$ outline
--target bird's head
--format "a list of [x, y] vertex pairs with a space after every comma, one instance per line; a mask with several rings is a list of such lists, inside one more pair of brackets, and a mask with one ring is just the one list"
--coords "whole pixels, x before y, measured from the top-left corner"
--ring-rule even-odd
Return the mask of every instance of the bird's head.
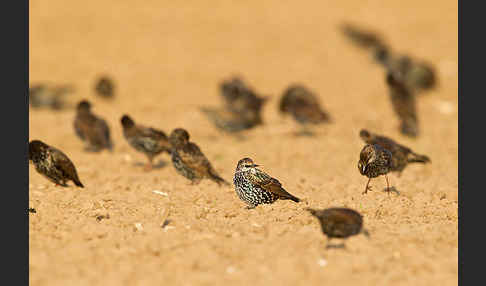
[[39, 140], [33, 140], [29, 142], [29, 160], [32, 160], [33, 158], [33, 157], [42, 152], [48, 148], [47, 144]]
[[363, 148], [360, 154], [360, 158], [358, 164], [358, 168], [361, 174], [361, 175], [365, 175], [367, 171], [368, 165], [376, 160], [376, 152], [371, 144], [366, 144]]
[[240, 160], [239, 159], [237, 166], [236, 171], [239, 172], [251, 171], [253, 169], [259, 166], [260, 165], [255, 164], [251, 158], [244, 158]]
[[124, 129], [125, 128], [130, 128], [134, 126], [135, 124], [135, 123], [129, 116], [125, 114], [126, 115], [123, 115], [120, 121]]
[[86, 100], [83, 100], [79, 102], [77, 106], [77, 111], [90, 111], [91, 105], [91, 103], [90, 102]]
[[171, 133], [169, 137], [169, 141], [172, 146], [174, 147], [183, 146], [189, 142], [190, 135], [189, 134], [185, 129], [181, 128], [175, 128]]

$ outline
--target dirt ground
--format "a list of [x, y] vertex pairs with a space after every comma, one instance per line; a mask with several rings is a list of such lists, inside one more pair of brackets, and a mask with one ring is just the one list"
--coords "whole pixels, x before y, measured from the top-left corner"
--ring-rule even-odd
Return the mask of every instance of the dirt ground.
[[[55, 187], [30, 167], [29, 205], [38, 211], [29, 215], [30, 285], [439, 285], [456, 285], [458, 277], [458, 14], [457, 1], [291, 1], [157, 1], [34, 1], [30, 2], [30, 83], [73, 83], [78, 90], [68, 98], [73, 105], [83, 97], [93, 102], [93, 112], [107, 119], [115, 145], [114, 152], [86, 153], [73, 128], [74, 109], [55, 111], [29, 109], [29, 139], [39, 139], [64, 151], [76, 165], [84, 189]], [[304, 199], [300, 204], [282, 200], [247, 211], [232, 187], [220, 187], [207, 180], [194, 187], [175, 172], [167, 155], [157, 157], [159, 168], [147, 173], [141, 169], [147, 158], [130, 147], [123, 137], [119, 119], [126, 112], [138, 122], [170, 132], [173, 128], [184, 127], [224, 178], [231, 182], [237, 160], [250, 156], [267, 172], [280, 180], [289, 192]], [[352, 45], [337, 28], [344, 20], [380, 31], [394, 49], [431, 61], [439, 71], [440, 88], [420, 97], [418, 104], [421, 136], [415, 140], [402, 136], [397, 130], [398, 122], [390, 107], [382, 69], [372, 63], [366, 53]], [[219, 105], [218, 85], [220, 81], [238, 73], [260, 93], [272, 96], [263, 111], [265, 124], [248, 132], [240, 139], [219, 133], [197, 108]], [[400, 178], [391, 173], [390, 182], [401, 193], [388, 196], [382, 190], [387, 184], [383, 177], [371, 181], [374, 191], [361, 195], [368, 178], [359, 175], [356, 164], [363, 144], [358, 135], [361, 128], [387, 135], [432, 159], [431, 165], [409, 165]], [[334, 124], [320, 126], [316, 138], [292, 136], [298, 126], [289, 118], [282, 118], [277, 111], [278, 100], [285, 88], [295, 82], [303, 83], [319, 94], [322, 104], [332, 115]], [[305, 207], [324, 208], [344, 205], [362, 212], [370, 237], [356, 236], [346, 240], [347, 249], [325, 249], [326, 241], [316, 219], [305, 211]], [[117, 93], [113, 101], [96, 98], [92, 89], [95, 79], [104, 72], [116, 79]]]

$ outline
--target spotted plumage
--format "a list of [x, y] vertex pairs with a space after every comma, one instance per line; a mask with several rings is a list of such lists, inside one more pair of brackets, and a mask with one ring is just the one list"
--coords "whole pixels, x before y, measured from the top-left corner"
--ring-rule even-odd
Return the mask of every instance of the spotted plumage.
[[75, 132], [79, 138], [87, 144], [86, 150], [96, 152], [105, 149], [112, 151], [113, 145], [110, 135], [110, 131], [108, 125], [105, 120], [97, 116], [91, 112], [91, 105], [89, 101], [84, 100], [78, 103], [76, 116], [73, 124]]
[[409, 148], [396, 142], [390, 138], [372, 133], [365, 129], [360, 130], [360, 136], [363, 141], [368, 144], [377, 144], [390, 151], [392, 155], [391, 166], [390, 170], [398, 173], [399, 177], [401, 173], [409, 163], [430, 163], [430, 158], [425, 155], [421, 155], [414, 152]]
[[42, 175], [50, 181], [60, 186], [67, 187], [67, 181], [72, 180], [76, 186], [84, 187], [79, 178], [75, 166], [65, 154], [56, 148], [48, 145], [39, 140], [33, 140], [29, 142], [29, 162], [32, 162], [37, 172]]
[[352, 209], [339, 207], [340, 208], [331, 208], [320, 210], [309, 208], [305, 209], [310, 212], [313, 216], [317, 218], [321, 226], [321, 229], [324, 235], [328, 236], [328, 240], [327, 248], [331, 247], [329, 241], [333, 238], [338, 238], [345, 239], [351, 236], [362, 233], [369, 237], [369, 234], [367, 230], [363, 229], [363, 218], [360, 213]]
[[163, 131], [137, 124], [127, 115], [122, 115], [121, 121], [124, 137], [131, 147], [147, 156], [148, 162], [145, 168], [146, 171], [151, 170], [154, 157], [164, 152], [170, 153], [170, 144], [167, 136]]
[[369, 185], [370, 180], [384, 174], [387, 182], [387, 192], [391, 191], [390, 190], [387, 174], [391, 169], [392, 159], [392, 155], [390, 151], [384, 148], [377, 144], [368, 144], [363, 147], [360, 153], [360, 158], [358, 162], [358, 167], [360, 174], [369, 178], [364, 191], [363, 194], [367, 194], [365, 193], [372, 188]]
[[215, 182], [219, 185], [228, 185], [230, 184], [220, 177], [209, 161], [196, 144], [189, 141], [189, 134], [185, 129], [177, 128], [170, 133], [169, 140], [172, 148], [171, 150], [173, 166], [179, 174], [190, 180], [192, 184], [198, 184], [202, 179], [207, 178]]
[[100, 77], [99, 77], [95, 84], [94, 89], [96, 94], [101, 97], [107, 98], [111, 98], [114, 96], [115, 90], [115, 85], [112, 79], [107, 76], [102, 76]]
[[253, 208], [261, 204], [269, 204], [274, 202], [278, 199], [286, 200], [288, 199], [298, 203], [300, 199], [292, 195], [285, 190], [277, 179], [273, 178], [258, 168], [258, 165], [254, 164], [253, 160], [249, 158], [244, 158], [238, 161], [233, 181], [236, 193], [239, 198], [248, 205], [248, 208]]

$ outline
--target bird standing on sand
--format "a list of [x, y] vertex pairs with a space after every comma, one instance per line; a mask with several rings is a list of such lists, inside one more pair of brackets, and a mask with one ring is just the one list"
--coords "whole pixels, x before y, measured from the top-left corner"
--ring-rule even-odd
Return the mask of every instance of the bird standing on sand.
[[402, 172], [409, 163], [423, 163], [423, 164], [431, 162], [428, 156], [415, 153], [409, 148], [398, 143], [391, 139], [390, 138], [372, 133], [365, 129], [360, 130], [360, 136], [363, 141], [368, 144], [377, 144], [391, 152], [392, 156], [391, 167], [390, 171], [397, 172], [397, 175], [400, 176]]
[[136, 150], [146, 155], [148, 159], [148, 161], [145, 167], [145, 171], [150, 171], [153, 167], [153, 161], [154, 157], [164, 152], [170, 153], [170, 144], [167, 136], [164, 132], [157, 129], [136, 124], [128, 115], [122, 115], [121, 122], [123, 130], [123, 134], [128, 143]]
[[371, 190], [371, 186], [369, 186], [369, 183], [372, 178], [375, 178], [381, 175], [385, 175], [387, 186], [386, 190], [389, 194], [390, 190], [387, 174], [391, 169], [392, 160], [392, 156], [391, 152], [377, 144], [366, 144], [360, 153], [360, 158], [358, 164], [358, 168], [361, 174], [369, 178], [364, 191], [363, 194], [366, 194], [368, 190]]
[[108, 98], [113, 98], [114, 96], [115, 91], [115, 87], [114, 83], [112, 79], [105, 75], [105, 76], [98, 77], [100, 78], [96, 81], [94, 88], [96, 94], [101, 97]]
[[84, 150], [96, 152], [100, 151], [105, 148], [112, 151], [113, 145], [110, 136], [110, 131], [106, 121], [100, 118], [91, 112], [91, 103], [85, 100], [78, 103], [76, 116], [73, 125], [76, 133], [79, 138], [87, 144], [86, 149]]
[[238, 161], [233, 181], [236, 193], [240, 199], [248, 205], [248, 209], [254, 208], [260, 204], [269, 204], [274, 202], [278, 199], [287, 200], [291, 200], [295, 202], [300, 202], [300, 199], [292, 195], [285, 190], [277, 179], [273, 178], [261, 170], [257, 168], [260, 165], [255, 164], [251, 158], [244, 158]]
[[171, 151], [173, 166], [179, 174], [190, 180], [192, 184], [199, 184], [202, 179], [207, 178], [215, 182], [219, 185], [224, 185], [229, 186], [230, 184], [222, 178], [219, 175], [206, 157], [195, 143], [189, 141], [189, 134], [185, 129], [179, 128], [175, 128], [171, 133], [169, 137], [169, 141], [172, 147]]
[[72, 180], [76, 186], [84, 187], [79, 178], [74, 165], [68, 157], [62, 152], [56, 148], [50, 146], [39, 140], [33, 140], [29, 142], [29, 161], [34, 164], [36, 171], [52, 182], [63, 187], [67, 187], [67, 181]]
[[323, 234], [327, 236], [328, 240], [326, 248], [337, 247], [345, 247], [344, 242], [340, 245], [332, 246], [329, 241], [333, 238], [340, 238], [345, 239], [351, 236], [362, 233], [369, 238], [369, 234], [367, 230], [363, 229], [363, 219], [362, 215], [353, 209], [345, 208], [330, 208], [322, 210], [317, 210], [310, 208], [306, 208], [311, 214], [319, 220]]

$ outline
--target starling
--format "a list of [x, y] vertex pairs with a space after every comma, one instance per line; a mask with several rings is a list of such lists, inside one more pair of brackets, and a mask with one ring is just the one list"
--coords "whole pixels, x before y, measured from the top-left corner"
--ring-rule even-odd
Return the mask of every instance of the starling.
[[309, 124], [317, 124], [330, 122], [330, 117], [321, 107], [317, 96], [301, 84], [295, 84], [288, 87], [284, 92], [281, 98], [279, 106], [279, 111], [283, 114], [290, 113], [297, 122], [305, 127]]
[[[327, 249], [331, 247], [330, 240], [333, 238], [340, 238], [345, 239], [351, 236], [362, 233], [369, 238], [369, 234], [367, 230], [363, 229], [363, 218], [361, 214], [354, 210], [347, 208], [330, 208], [322, 210], [317, 210], [309, 208], [305, 209], [319, 220], [323, 234], [328, 237]], [[344, 243], [340, 246], [344, 247]]]
[[101, 76], [96, 82], [95, 87], [95, 93], [101, 97], [108, 98], [113, 98], [114, 94], [114, 91], [115, 87], [113, 81], [107, 76]]
[[34, 208], [28, 208], [28, 213], [36, 213], [36, 209]]
[[363, 128], [360, 132], [360, 136], [363, 141], [368, 144], [377, 144], [381, 146], [392, 153], [391, 167], [390, 171], [399, 173], [398, 174], [399, 177], [401, 173], [409, 163], [427, 163], [431, 162], [428, 156], [415, 153], [409, 148], [397, 143], [393, 140], [387, 137], [375, 134], [368, 131]]
[[148, 163], [146, 164], [145, 169], [147, 171], [151, 170], [153, 166], [152, 162], [154, 157], [162, 152], [166, 152], [170, 154], [170, 146], [167, 135], [162, 131], [152, 128], [141, 125], [136, 124], [128, 115], [123, 115], [121, 119], [121, 123], [123, 128], [123, 134], [125, 138], [132, 147], [136, 150], [146, 155], [148, 159]]
[[31, 161], [34, 165], [37, 172], [44, 176], [49, 180], [60, 186], [67, 187], [66, 181], [72, 180], [76, 186], [84, 187], [79, 179], [74, 165], [68, 157], [62, 152], [54, 147], [50, 146], [39, 140], [34, 140], [29, 142], [29, 162]]
[[241, 200], [248, 204], [248, 209], [254, 208], [260, 204], [268, 204], [272, 203], [278, 199], [287, 200], [289, 199], [295, 202], [300, 202], [300, 199], [292, 195], [285, 190], [277, 179], [273, 178], [261, 170], [257, 168], [259, 165], [255, 164], [251, 158], [244, 158], [239, 160], [236, 169], [233, 181], [234, 183], [236, 193]]
[[83, 141], [87, 143], [86, 150], [95, 152], [100, 151], [105, 148], [112, 151], [113, 145], [110, 136], [110, 131], [108, 126], [105, 120], [101, 119], [91, 112], [91, 103], [85, 100], [83, 100], [77, 104], [77, 113], [73, 125], [76, 133], [79, 138]]
[[417, 137], [419, 134], [418, 120], [416, 110], [416, 98], [413, 93], [412, 89], [407, 86], [400, 74], [389, 71], [386, 76], [386, 83], [389, 90], [389, 94], [393, 109], [395, 113], [399, 118], [401, 122], [400, 125], [400, 132], [405, 135], [411, 137]]
[[64, 99], [64, 96], [74, 92], [74, 88], [70, 85], [64, 85], [52, 86], [45, 84], [36, 84], [29, 87], [29, 101], [30, 105], [34, 108], [40, 108], [44, 107], [49, 108], [55, 110], [59, 110], [64, 108], [68, 105]]
[[[242, 115], [232, 112], [225, 108], [219, 108], [203, 107], [200, 109], [216, 127], [222, 130], [230, 133], [234, 133], [249, 129], [261, 123], [261, 120], [254, 116], [250, 113], [242, 114]], [[251, 116], [244, 116], [249, 115]]]
[[341, 30], [344, 34], [346, 36], [355, 44], [361, 47], [367, 49], [372, 48], [385, 48], [386, 46], [382, 38], [375, 32], [367, 30], [361, 29], [355, 26], [348, 23], [341, 24]]
[[229, 186], [230, 184], [220, 177], [197, 145], [189, 141], [189, 134], [185, 129], [179, 128], [175, 128], [171, 133], [169, 137], [169, 141], [172, 147], [171, 153], [172, 155], [172, 162], [174, 167], [179, 174], [190, 180], [192, 184], [199, 184], [203, 178], [207, 178], [215, 182], [219, 185], [224, 185]]
[[358, 164], [358, 168], [361, 174], [369, 178], [364, 191], [363, 194], [366, 194], [368, 190], [371, 190], [371, 186], [369, 186], [369, 183], [372, 178], [375, 178], [381, 175], [385, 175], [387, 183], [387, 188], [386, 190], [389, 194], [390, 190], [388, 181], [387, 174], [391, 169], [392, 159], [392, 155], [390, 151], [384, 148], [377, 144], [366, 144], [360, 153], [360, 158]]

